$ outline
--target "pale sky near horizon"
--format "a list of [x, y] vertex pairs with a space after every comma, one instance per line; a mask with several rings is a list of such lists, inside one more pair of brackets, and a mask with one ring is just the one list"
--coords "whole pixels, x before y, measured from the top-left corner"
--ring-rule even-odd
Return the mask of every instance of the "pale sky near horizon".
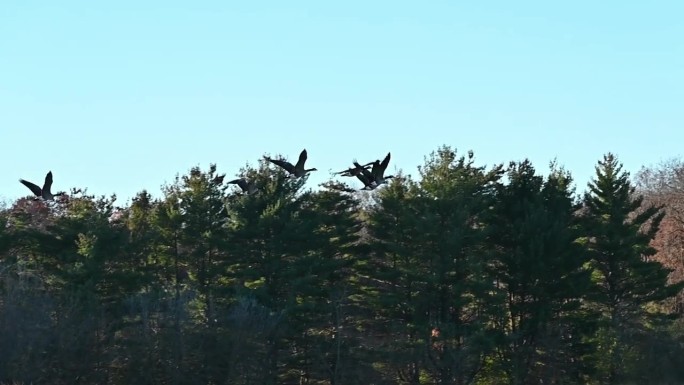
[[529, 158], [542, 174], [554, 157], [571, 172], [582, 192], [603, 154], [612, 151], [633, 175], [642, 166], [681, 156], [684, 146], [684, 1], [582, 1], [568, 2], [530, 1], [356, 1], [334, 2], [312, 1], [115, 1], [1, 1], [0, 7], [0, 200], [11, 201], [31, 193], [17, 181], [22, 178], [41, 184], [48, 169], [54, 173], [53, 192], [80, 186], [97, 195], [117, 194], [121, 205], [143, 188], [160, 197], [160, 185], [198, 165], [206, 170], [212, 162], [231, 178], [247, 163], [254, 165], [265, 154], [282, 154], [294, 162], [302, 148], [309, 150], [308, 166], [320, 169], [307, 182], [313, 188], [356, 158], [365, 163], [392, 153], [391, 174], [400, 169], [416, 178], [424, 157], [445, 143], [464, 153], [472, 148], [478, 164], [490, 165]]

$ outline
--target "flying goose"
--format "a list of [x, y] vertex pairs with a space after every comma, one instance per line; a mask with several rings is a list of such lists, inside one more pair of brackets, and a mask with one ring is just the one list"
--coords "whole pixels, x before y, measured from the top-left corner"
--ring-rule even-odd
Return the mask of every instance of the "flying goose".
[[378, 186], [374, 179], [373, 174], [363, 166], [361, 166], [357, 161], [353, 161], [355, 167], [358, 172], [355, 176], [365, 185], [361, 190], [372, 190]]
[[19, 179], [20, 182], [31, 190], [33, 194], [45, 200], [54, 200], [54, 197], [64, 195], [66, 194], [63, 192], [52, 194], [51, 191], [51, 186], [53, 182], [52, 172], [50, 170], [46, 175], [44, 183], [42, 189], [34, 183], [27, 181], [23, 179]]
[[303, 149], [299, 156], [298, 162], [294, 166], [289, 162], [283, 160], [273, 159], [266, 156], [265, 159], [270, 162], [280, 167], [289, 172], [289, 178], [299, 178], [303, 176], [312, 171], [317, 171], [317, 168], [305, 169], [304, 170], [304, 166], [307, 159], [307, 153], [306, 149]]
[[235, 184], [237, 185], [241, 188], [242, 192], [247, 194], [248, 195], [255, 193], [257, 190], [256, 184], [252, 180], [248, 181], [247, 179], [243, 178], [240, 178], [227, 182], [229, 184]]
[[382, 184], [387, 183], [387, 179], [394, 178], [394, 175], [385, 176], [383, 175], [388, 165], [390, 160], [391, 155], [388, 151], [387, 155], [381, 163], [377, 159], [373, 164], [371, 172], [372, 176], [372, 179], [376, 184], [378, 186]]
[[364, 184], [364, 187], [360, 190], [372, 190], [376, 188], [378, 184], [376, 184], [372, 181], [365, 175], [361, 173], [360, 173], [355, 176]]
[[371, 162], [362, 166], [351, 168], [338, 172], [334, 173], [334, 175], [339, 175], [347, 177], [352, 177], [360, 174], [362, 168], [368, 168], [375, 162]]
[[213, 182], [218, 185], [222, 184], [225, 176], [225, 174], [223, 175], [217, 175], [212, 179], [212, 183]]

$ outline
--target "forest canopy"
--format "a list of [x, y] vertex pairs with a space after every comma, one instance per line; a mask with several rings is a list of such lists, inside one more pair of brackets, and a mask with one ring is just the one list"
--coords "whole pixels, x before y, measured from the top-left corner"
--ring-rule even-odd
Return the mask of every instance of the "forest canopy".
[[143, 189], [126, 206], [118, 206], [115, 197], [96, 197], [75, 189], [52, 200], [21, 198], [0, 209], [0, 383], [2, 384], [513, 384], [669, 384], [684, 383], [684, 164], [676, 160], [639, 171], [633, 181], [614, 154], [603, 155], [585, 194], [575, 194], [571, 173], [555, 163], [541, 173], [527, 160], [485, 167], [477, 164], [473, 152], [462, 154], [445, 145], [428, 155], [416, 179], [400, 173], [368, 193], [330, 180], [315, 191], [306, 188], [307, 177], [288, 178], [288, 172], [265, 161], [240, 173], [258, 189], [236, 188], [211, 164], [206, 170], [196, 166], [163, 188], [163, 196], [155, 199]]

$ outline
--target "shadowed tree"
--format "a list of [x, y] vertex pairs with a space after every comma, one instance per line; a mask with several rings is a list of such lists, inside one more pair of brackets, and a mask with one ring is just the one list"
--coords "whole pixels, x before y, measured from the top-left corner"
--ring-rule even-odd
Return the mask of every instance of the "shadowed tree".
[[585, 213], [586, 243], [590, 251], [594, 288], [594, 301], [603, 321], [599, 337], [599, 363], [604, 375], [605, 384], [620, 384], [630, 380], [643, 380], [630, 377], [629, 370], [641, 354], [637, 349], [636, 339], [648, 328], [655, 326], [654, 322], [665, 322], [658, 311], [648, 305], [674, 296], [682, 288], [681, 284], [667, 285], [668, 270], [652, 258], [656, 251], [650, 244], [664, 215], [660, 206], [642, 207], [643, 196], [635, 196], [635, 189], [629, 181], [629, 173], [622, 170], [622, 166], [613, 154], [607, 153], [596, 167], [596, 176], [589, 184], [589, 190], [584, 197]]
[[225, 331], [219, 321], [217, 307], [231, 302], [228, 292], [219, 282], [225, 277], [225, 270], [228, 264], [228, 256], [225, 250], [228, 239], [228, 231], [225, 226], [227, 215], [224, 205], [223, 190], [223, 175], [217, 174], [216, 166], [212, 164], [206, 172], [197, 167], [192, 168], [187, 175], [177, 176], [174, 183], [164, 188], [165, 197], [156, 210], [155, 222], [159, 228], [161, 239], [158, 256], [167, 270], [164, 275], [173, 283], [174, 298], [173, 303], [173, 333], [167, 334], [169, 351], [174, 362], [171, 366], [173, 382], [182, 383], [191, 378], [206, 382], [227, 376], [227, 371], [216, 363], [224, 360], [217, 347], [225, 336]]
[[289, 320], [294, 330], [291, 344], [298, 353], [290, 357], [296, 362], [295, 367], [301, 368], [299, 383], [316, 383], [327, 380], [331, 384], [343, 384], [361, 382], [359, 362], [353, 360], [351, 354], [358, 341], [352, 330], [350, 296], [356, 293], [350, 281], [357, 252], [361, 224], [357, 217], [358, 201], [353, 197], [331, 189], [323, 189], [309, 196], [300, 213], [302, 220], [313, 225], [307, 241], [307, 250], [293, 261], [292, 269], [297, 273], [293, 280], [293, 290], [298, 299], [290, 310]]
[[427, 265], [427, 289], [429, 305], [430, 338], [427, 347], [427, 369], [436, 383], [451, 384], [469, 384], [475, 381], [495, 343], [495, 331], [491, 328], [493, 316], [499, 301], [492, 295], [492, 284], [486, 273], [491, 255], [486, 244], [491, 228], [489, 224], [490, 208], [494, 203], [496, 187], [502, 174], [502, 166], [496, 166], [489, 170], [484, 167], [475, 165], [473, 153], [458, 157], [455, 150], [444, 146], [428, 158], [425, 165], [419, 168], [422, 178], [420, 184], [420, 196], [412, 202], [416, 209], [418, 243], [422, 246], [418, 251]]
[[512, 162], [507, 170], [508, 184], [499, 186], [497, 203], [494, 207], [494, 231], [491, 240], [496, 249], [497, 261], [494, 273], [497, 287], [505, 296], [498, 328], [505, 335], [497, 350], [497, 366], [504, 372], [509, 384], [548, 383], [583, 383], [583, 375], [587, 374], [582, 359], [586, 353], [582, 338], [591, 327], [578, 322], [582, 315], [580, 307], [589, 285], [588, 272], [583, 266], [588, 255], [576, 241], [580, 235], [577, 221], [574, 215], [576, 209], [570, 188], [571, 178], [565, 171], [553, 168], [548, 179], [538, 175], [529, 160], [517, 163]]
[[[216, 323], [213, 307], [216, 300], [214, 292], [227, 263], [224, 251], [227, 238], [227, 231], [225, 227], [227, 216], [224, 205], [223, 193], [226, 188], [223, 184], [223, 175], [216, 174], [216, 166], [212, 164], [207, 172], [203, 172], [198, 168], [191, 169], [189, 175], [182, 176], [177, 197], [182, 220], [180, 241], [183, 247], [188, 254], [188, 263], [193, 267], [194, 277], [197, 283], [199, 291], [203, 299], [204, 321], [209, 325]], [[175, 275], [180, 278], [181, 272], [178, 268]]]
[[369, 256], [366, 262], [359, 266], [360, 282], [363, 287], [363, 300], [373, 312], [367, 315], [365, 328], [373, 331], [366, 344], [369, 351], [370, 359], [383, 365], [379, 366], [382, 376], [396, 382], [410, 384], [418, 384], [425, 369], [424, 359], [430, 332], [429, 306], [431, 295], [428, 291], [429, 263], [420, 251], [421, 246], [419, 224], [420, 220], [416, 205], [412, 203], [419, 198], [419, 190], [415, 181], [398, 174], [389, 185], [376, 192], [377, 204], [370, 209], [367, 222]]
[[315, 253], [316, 245], [321, 245], [317, 231], [317, 215], [313, 210], [310, 192], [301, 192], [307, 178], [289, 179], [283, 170], [270, 171], [265, 163], [261, 163], [259, 170], [245, 170], [246, 176], [257, 184], [259, 192], [251, 195], [236, 194], [227, 198], [228, 225], [231, 235], [231, 263], [228, 268], [231, 281], [234, 285], [237, 298], [254, 299], [257, 304], [270, 312], [272, 321], [276, 321], [260, 345], [249, 355], [258, 361], [239, 363], [243, 367], [260, 368], [258, 382], [266, 384], [301, 381], [311, 375], [310, 358], [306, 353], [307, 327], [300, 315], [310, 311], [312, 287], [325, 281], [320, 269], [336, 265], [335, 261], [323, 261], [321, 254]]

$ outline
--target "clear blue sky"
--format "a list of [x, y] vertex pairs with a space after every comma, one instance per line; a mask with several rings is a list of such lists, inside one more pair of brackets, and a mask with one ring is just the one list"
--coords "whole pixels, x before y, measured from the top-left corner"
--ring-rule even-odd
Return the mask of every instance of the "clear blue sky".
[[480, 165], [530, 158], [541, 172], [554, 157], [573, 173], [582, 191], [603, 153], [614, 151], [629, 171], [680, 155], [684, 148], [684, 1], [481, 1], [240, 1], [0, 1], [0, 199], [12, 200], [30, 193], [17, 179], [22, 178], [41, 183], [47, 170], [53, 170], [56, 191], [81, 186], [98, 195], [116, 193], [122, 203], [144, 188], [159, 197], [161, 184], [199, 164], [205, 170], [211, 162], [230, 177], [249, 161], [253, 166], [264, 153], [287, 155], [293, 161], [303, 147], [309, 151], [309, 165], [320, 169], [308, 182], [310, 188], [329, 178], [329, 170], [346, 168], [354, 157], [367, 162], [392, 152], [391, 173], [399, 169], [415, 176], [424, 156], [446, 143], [463, 152], [473, 149]]

